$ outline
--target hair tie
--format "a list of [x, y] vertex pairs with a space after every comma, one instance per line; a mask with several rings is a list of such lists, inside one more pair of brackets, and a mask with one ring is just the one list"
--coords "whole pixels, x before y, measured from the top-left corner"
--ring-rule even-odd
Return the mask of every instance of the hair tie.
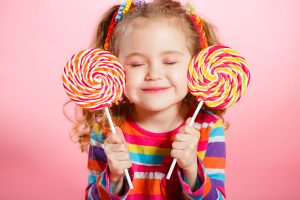
[[208, 44], [205, 32], [203, 26], [203, 21], [196, 13], [195, 8], [191, 3], [187, 2], [186, 5], [187, 10], [193, 22], [193, 23], [197, 30], [199, 37], [199, 41], [201, 49], [208, 47]]
[[125, 7], [123, 11], [123, 14], [126, 14], [130, 8], [132, 4], [132, 1], [134, 0], [128, 0]]
[[120, 21], [122, 19], [123, 15], [123, 10], [124, 10], [126, 6], [126, 2], [124, 3], [122, 3], [119, 8], [117, 14], [116, 18], [115, 16], [115, 21]]
[[133, 3], [135, 6], [141, 6], [145, 4], [145, 0], [134, 0]]
[[141, 6], [145, 4], [145, 0], [129, 0], [126, 2], [122, 3], [119, 7], [119, 8], [114, 14], [110, 23], [109, 27], [107, 31], [108, 32], [105, 41], [104, 46], [104, 50], [108, 51], [109, 47], [109, 43], [113, 34], [114, 29], [117, 23], [122, 20], [123, 16], [127, 13], [132, 6], [132, 4], [135, 6]]
[[116, 24], [116, 20], [115, 19], [118, 13], [118, 9], [114, 14], [112, 18], [109, 26], [107, 32], [107, 34], [104, 45], [104, 50], [108, 51], [109, 47], [109, 43], [112, 36], [113, 31]]

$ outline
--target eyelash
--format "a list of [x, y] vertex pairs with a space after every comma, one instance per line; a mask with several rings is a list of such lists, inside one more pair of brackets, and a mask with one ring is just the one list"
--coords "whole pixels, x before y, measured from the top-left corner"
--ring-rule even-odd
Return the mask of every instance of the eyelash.
[[[130, 66], [134, 67], [138, 67], [143, 65], [145, 64], [133, 64]], [[173, 65], [177, 63], [178, 62], [171, 62], [167, 63], [164, 64], [168, 65]]]
[[144, 65], [142, 64], [133, 64], [130, 66], [134, 67], [138, 67]]
[[178, 62], [170, 62], [165, 64], [169, 65], [173, 65], [177, 63]]

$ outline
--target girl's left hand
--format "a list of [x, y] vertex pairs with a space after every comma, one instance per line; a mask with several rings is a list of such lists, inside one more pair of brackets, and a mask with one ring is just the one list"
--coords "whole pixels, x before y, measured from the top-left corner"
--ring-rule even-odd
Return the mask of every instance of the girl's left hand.
[[175, 137], [174, 141], [172, 145], [171, 156], [177, 159], [177, 162], [180, 168], [181, 168], [185, 171], [188, 171], [197, 169], [197, 148], [200, 135], [199, 131], [193, 127], [192, 127], [188, 125], [190, 120], [191, 120], [191, 117], [186, 120], [186, 121], [185, 125], [179, 129], [179, 132]]

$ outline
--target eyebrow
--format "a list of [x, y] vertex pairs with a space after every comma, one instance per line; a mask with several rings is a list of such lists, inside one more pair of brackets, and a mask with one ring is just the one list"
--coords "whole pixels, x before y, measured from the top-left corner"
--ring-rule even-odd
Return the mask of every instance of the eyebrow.
[[[167, 50], [169, 51], [165, 51], [161, 53], [162, 55], [171, 54], [176, 54], [183, 55], [183, 53], [175, 50]], [[138, 52], [134, 52], [132, 53], [131, 53], [125, 56], [125, 60], [126, 59], [132, 56], [146, 56], [143, 54]]]

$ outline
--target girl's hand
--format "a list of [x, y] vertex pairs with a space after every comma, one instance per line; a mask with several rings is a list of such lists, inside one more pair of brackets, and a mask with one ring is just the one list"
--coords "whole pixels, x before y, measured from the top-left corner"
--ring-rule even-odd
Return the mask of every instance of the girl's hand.
[[111, 182], [116, 183], [120, 182], [124, 176], [124, 170], [131, 167], [131, 162], [130, 160], [128, 147], [126, 142], [124, 138], [122, 130], [118, 127], [114, 127], [116, 128], [116, 134], [109, 134], [109, 135], [106, 139], [104, 145], [104, 150], [106, 154], [109, 168], [110, 171], [109, 176]]
[[179, 133], [176, 136], [172, 145], [171, 156], [177, 159], [177, 162], [180, 168], [182, 168], [184, 173], [186, 172], [190, 174], [195, 174], [196, 171], [197, 173], [197, 150], [198, 142], [200, 137], [200, 133], [195, 128], [188, 125], [190, 120], [191, 120], [191, 117], [186, 120], [186, 122], [185, 126], [184, 126], [179, 129]]

